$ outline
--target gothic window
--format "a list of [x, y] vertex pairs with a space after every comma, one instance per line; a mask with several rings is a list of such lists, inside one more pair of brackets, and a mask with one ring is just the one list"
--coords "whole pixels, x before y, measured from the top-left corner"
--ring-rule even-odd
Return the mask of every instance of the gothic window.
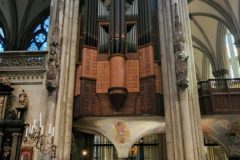
[[40, 50], [44, 51], [42, 50], [47, 50], [47, 37], [49, 26], [49, 21], [50, 17], [48, 17], [41, 22], [43, 23], [37, 24], [32, 33], [32, 37], [29, 43], [28, 44], [27, 50], [32, 51]]
[[0, 52], [3, 52], [5, 49], [4, 37], [5, 38], [4, 32], [2, 27], [0, 25]]
[[236, 48], [234, 44], [234, 38], [233, 36], [229, 31], [228, 29], [226, 36], [225, 37], [225, 41], [227, 53], [229, 69], [229, 77], [232, 78], [239, 78], [240, 76], [240, 68], [238, 60], [238, 53]]

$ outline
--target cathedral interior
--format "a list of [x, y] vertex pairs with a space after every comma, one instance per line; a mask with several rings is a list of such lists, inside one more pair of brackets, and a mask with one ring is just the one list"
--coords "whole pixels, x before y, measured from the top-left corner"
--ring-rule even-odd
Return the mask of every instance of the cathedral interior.
[[0, 0], [0, 160], [240, 160], [240, 0]]

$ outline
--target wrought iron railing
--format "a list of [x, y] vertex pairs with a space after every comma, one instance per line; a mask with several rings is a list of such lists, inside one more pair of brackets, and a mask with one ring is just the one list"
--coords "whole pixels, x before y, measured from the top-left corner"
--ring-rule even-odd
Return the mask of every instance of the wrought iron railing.
[[237, 78], [233, 79], [210, 79], [206, 81], [201, 81], [198, 83], [199, 89], [199, 94], [200, 104], [201, 110], [203, 114], [220, 113], [224, 113], [228, 112], [228, 113], [232, 112], [233, 113], [240, 112], [240, 78]]

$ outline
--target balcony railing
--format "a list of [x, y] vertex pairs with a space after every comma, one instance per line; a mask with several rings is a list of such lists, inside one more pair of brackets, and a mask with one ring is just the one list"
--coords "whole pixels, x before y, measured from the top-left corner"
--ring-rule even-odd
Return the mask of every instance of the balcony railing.
[[240, 113], [240, 78], [236, 78], [238, 79], [210, 79], [207, 81], [201, 81], [197, 84], [199, 84], [199, 94], [200, 106], [202, 114], [226, 113]]
[[7, 51], [3, 52], [0, 52], [0, 77], [7, 77], [10, 79], [21, 79], [38, 78], [42, 78], [45, 71], [46, 59], [47, 51], [20, 51]]

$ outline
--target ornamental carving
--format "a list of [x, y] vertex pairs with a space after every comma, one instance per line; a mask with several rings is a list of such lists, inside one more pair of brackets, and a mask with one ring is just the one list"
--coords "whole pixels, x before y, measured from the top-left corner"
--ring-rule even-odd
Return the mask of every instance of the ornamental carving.
[[188, 56], [186, 56], [185, 49], [185, 41], [184, 36], [182, 30], [179, 14], [179, 12], [177, 8], [177, 4], [175, 4], [175, 23], [174, 27], [175, 31], [174, 38], [174, 43], [175, 61], [175, 67], [176, 71], [177, 85], [181, 88], [187, 88], [189, 84], [188, 77]]
[[8, 56], [10, 55], [4, 56], [0, 56], [1, 60], [0, 67], [39, 67], [43, 68], [45, 64], [45, 56], [43, 55], [30, 55], [32, 54], [21, 56], [21, 54], [18, 55], [20, 56]]
[[46, 86], [49, 91], [52, 91], [56, 89], [58, 85], [57, 79], [59, 66], [59, 57], [60, 51], [61, 41], [59, 37], [60, 30], [59, 27], [55, 27], [52, 32], [49, 45], [49, 55], [47, 65], [47, 73], [46, 82]]

